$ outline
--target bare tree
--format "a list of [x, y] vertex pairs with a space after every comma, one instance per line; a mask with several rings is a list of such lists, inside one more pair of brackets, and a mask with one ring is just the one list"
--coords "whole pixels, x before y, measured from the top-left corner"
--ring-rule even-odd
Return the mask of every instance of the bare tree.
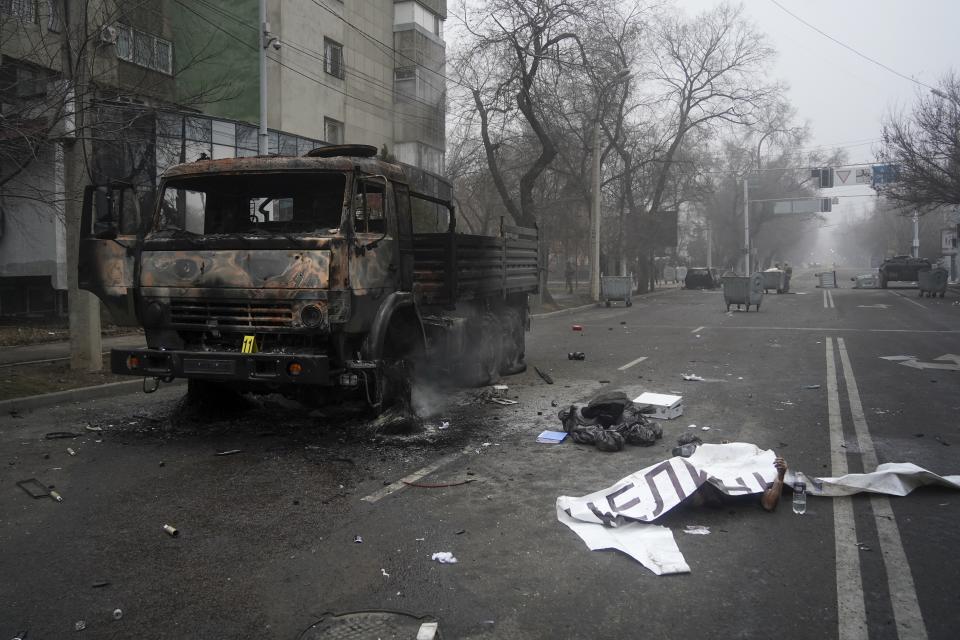
[[898, 113], [889, 115], [883, 124], [882, 149], [878, 158], [880, 162], [895, 165], [895, 181], [876, 185], [878, 190], [893, 202], [911, 211], [925, 213], [939, 206], [960, 204], [960, 77], [951, 71], [929, 95], [920, 96], [910, 114]]
[[[39, 13], [34, 3], [13, 3], [0, 14], [0, 50], [4, 56], [0, 69], [0, 99], [4, 105], [0, 123], [0, 194], [7, 200], [33, 200], [52, 205], [61, 204], [67, 195], [62, 191], [13, 182], [37, 160], [51, 144], [79, 145], [88, 180], [97, 179], [96, 143], [112, 147], [111, 151], [127, 155], [127, 167], [142, 168], [148, 148], [143, 125], [148, 115], [159, 109], [190, 110], [232, 97], [235, 92], [229, 79], [217, 80], [188, 95], [178, 91], [175, 76], [208, 60], [214, 53], [203, 48], [195, 55], [175, 57], [158, 46], [140, 60], [141, 66], [129, 65], [118, 74], [122, 52], [115, 51], [125, 36], [118, 33], [117, 25], [132, 23], [138, 14], [141, 22], [160, 22], [165, 4], [147, 1], [84, 0], [67, 2], [39, 3], [44, 9]], [[114, 180], [131, 176], [113, 175]], [[134, 43], [124, 43], [131, 51]]]

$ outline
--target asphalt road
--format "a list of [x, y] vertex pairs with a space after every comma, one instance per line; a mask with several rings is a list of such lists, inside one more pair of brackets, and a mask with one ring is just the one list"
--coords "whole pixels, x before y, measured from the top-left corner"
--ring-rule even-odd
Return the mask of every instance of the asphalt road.
[[[306, 410], [271, 400], [198, 412], [181, 406], [182, 387], [0, 417], [0, 639], [28, 629], [30, 638], [297, 638], [326, 612], [392, 609], [436, 617], [442, 638], [955, 638], [960, 617], [959, 493], [926, 487], [905, 498], [809, 498], [807, 514], [795, 516], [786, 502], [772, 514], [750, 505], [672, 511], [660, 522], [672, 528], [692, 573], [659, 577], [618, 551], [591, 551], [555, 517], [555, 498], [600, 490], [629, 473], [669, 457], [677, 436], [696, 423], [705, 442], [742, 441], [773, 449], [809, 476], [868, 470], [874, 462], [909, 461], [941, 474], [960, 474], [960, 376], [942, 356], [960, 353], [960, 306], [956, 297], [920, 299], [915, 290], [815, 290], [812, 274], [797, 273], [792, 294], [765, 296], [760, 312], [725, 312], [721, 293], [674, 290], [636, 299], [633, 307], [596, 308], [535, 319], [528, 341], [528, 362], [550, 372], [556, 383], [548, 386], [532, 370], [504, 380], [519, 404], [507, 407], [479, 401], [476, 393], [424, 388], [418, 397], [433, 413], [423, 434], [385, 436], [355, 416]], [[655, 446], [608, 453], [575, 444], [545, 445], [534, 442], [542, 428], [559, 428], [554, 404], [582, 402], [607, 389], [682, 393], [686, 413], [664, 424], [664, 439]], [[15, 483], [30, 477], [57, 488], [64, 502], [29, 498]], [[711, 535], [690, 537], [678, 531], [688, 524], [709, 526]], [[452, 551], [460, 562], [447, 566], [430, 560], [439, 551]], [[46, 432], [67, 430], [83, 434], [73, 439], [45, 440]], [[912, 366], [881, 357], [913, 355]], [[566, 360], [573, 350], [586, 352], [586, 361]], [[683, 373], [699, 374], [704, 382], [682, 382]], [[180, 529], [176, 539], [163, 532], [164, 523]]]

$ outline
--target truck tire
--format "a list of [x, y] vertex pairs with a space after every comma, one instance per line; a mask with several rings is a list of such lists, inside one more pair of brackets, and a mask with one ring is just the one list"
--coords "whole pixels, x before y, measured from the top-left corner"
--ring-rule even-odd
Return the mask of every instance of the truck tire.
[[395, 406], [408, 407], [411, 405], [413, 380], [417, 361], [424, 357], [424, 346], [418, 337], [422, 335], [415, 317], [409, 314], [399, 313], [392, 318], [385, 337], [381, 369], [376, 374], [376, 392], [380, 403], [372, 409], [378, 414]]
[[501, 344], [500, 375], [512, 375], [526, 371], [525, 352], [525, 309], [509, 306], [501, 310], [497, 315], [503, 330], [501, 338]]

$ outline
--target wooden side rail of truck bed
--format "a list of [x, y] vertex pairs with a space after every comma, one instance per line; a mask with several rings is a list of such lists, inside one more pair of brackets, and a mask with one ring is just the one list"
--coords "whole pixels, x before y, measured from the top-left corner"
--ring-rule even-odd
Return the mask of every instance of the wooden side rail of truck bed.
[[415, 284], [427, 304], [443, 304], [458, 300], [476, 299], [493, 295], [507, 296], [516, 293], [536, 293], [539, 287], [538, 258], [538, 231], [504, 224], [501, 220], [499, 237], [467, 234], [458, 234], [454, 232], [414, 234], [414, 256]]

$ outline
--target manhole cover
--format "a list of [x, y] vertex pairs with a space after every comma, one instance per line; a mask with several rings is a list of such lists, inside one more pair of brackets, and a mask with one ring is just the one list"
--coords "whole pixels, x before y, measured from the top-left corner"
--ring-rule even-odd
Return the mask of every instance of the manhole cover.
[[312, 625], [301, 634], [299, 640], [440, 640], [440, 635], [434, 619], [428, 616], [418, 617], [401, 612], [383, 611], [363, 611], [340, 614], [326, 614], [317, 622]]

